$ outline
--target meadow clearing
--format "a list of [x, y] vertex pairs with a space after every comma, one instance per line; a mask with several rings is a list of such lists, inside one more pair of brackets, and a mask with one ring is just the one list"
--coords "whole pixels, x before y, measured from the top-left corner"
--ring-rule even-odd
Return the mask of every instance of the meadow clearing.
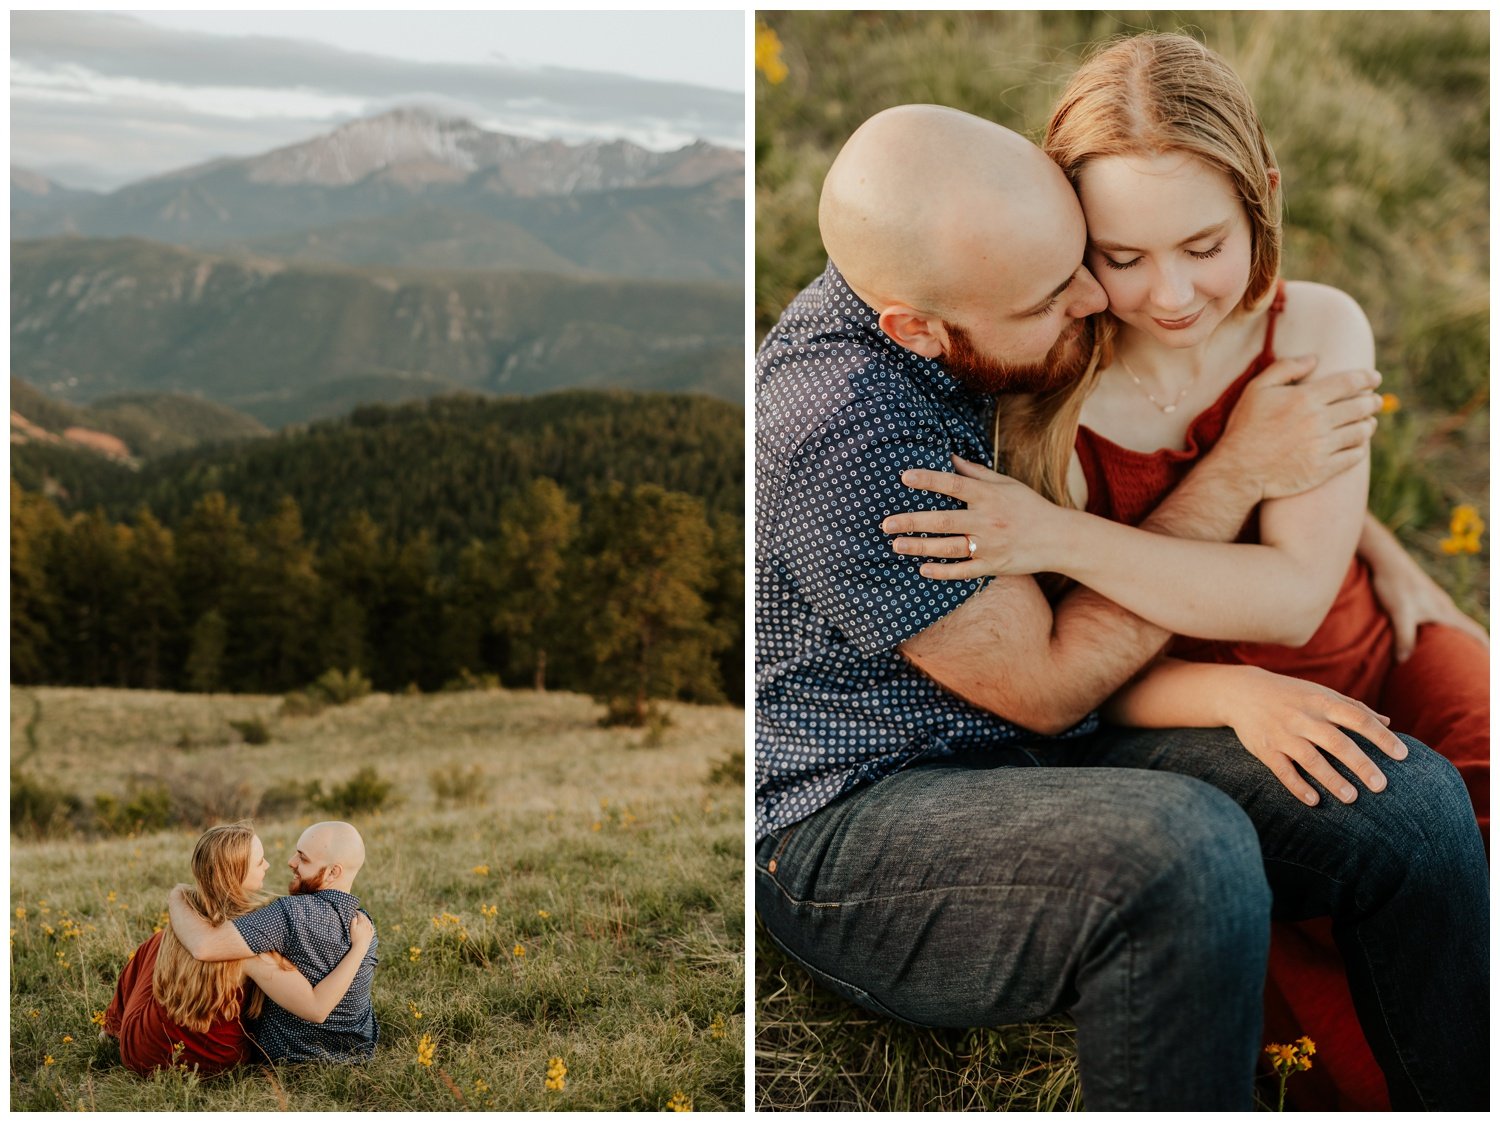
[[[1374, 328], [1386, 402], [1373, 454], [1370, 507], [1471, 616], [1489, 621], [1488, 540], [1482, 534], [1489, 498], [1489, 17], [1479, 12], [881, 12], [761, 12], [757, 34], [755, 299], [758, 337], [771, 327], [789, 300], [826, 265], [815, 218], [821, 181], [843, 141], [864, 119], [887, 106], [920, 101], [963, 108], [1039, 139], [1055, 100], [1090, 43], [1143, 30], [1187, 30], [1227, 57], [1253, 94], [1285, 179], [1284, 275], [1340, 286], [1360, 301]], [[828, 994], [762, 936], [756, 952], [756, 1105], [762, 1109], [1081, 1109], [1068, 1022], [966, 1031], [917, 1029], [882, 1020]], [[1274, 1080], [1267, 1077], [1261, 1098], [1275, 1103]]]
[[[280, 698], [57, 688], [11, 690], [13, 823], [24, 830], [15, 792], [45, 787], [74, 796], [74, 820], [102, 824], [84, 834], [11, 838], [11, 1104], [14, 1109], [164, 1110], [537, 1109], [740, 1109], [744, 1106], [743, 712], [726, 708], [669, 705], [671, 725], [655, 732], [599, 728], [600, 706], [580, 695], [493, 690], [409, 696], [376, 694], [305, 717], [280, 716]], [[381, 1038], [369, 1065], [252, 1067], [209, 1079], [174, 1069], [145, 1080], [120, 1067], [114, 1043], [100, 1043], [96, 1024], [127, 955], [162, 922], [166, 891], [189, 876], [188, 860], [199, 825], [253, 813], [272, 866], [266, 888], [284, 891], [284, 862], [307, 823], [347, 816], [365, 835], [369, 857], [354, 890], [376, 923], [380, 944], [373, 996]], [[229, 723], [258, 721], [271, 739], [253, 745]], [[172, 818], [166, 829], [130, 831], [129, 815]]]

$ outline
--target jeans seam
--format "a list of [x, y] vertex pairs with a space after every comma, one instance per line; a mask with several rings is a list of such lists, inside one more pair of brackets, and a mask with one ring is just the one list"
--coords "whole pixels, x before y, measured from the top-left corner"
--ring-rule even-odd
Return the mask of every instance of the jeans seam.
[[954, 884], [912, 891], [834, 901], [820, 901], [795, 897], [771, 875], [767, 874], [787, 901], [797, 907], [835, 908], [884, 903], [958, 891], [1005, 891], [1016, 889], [1049, 891], [1084, 897], [1104, 905], [1117, 913], [1123, 908], [1122, 903], [1089, 889], [1036, 882], [978, 883]]

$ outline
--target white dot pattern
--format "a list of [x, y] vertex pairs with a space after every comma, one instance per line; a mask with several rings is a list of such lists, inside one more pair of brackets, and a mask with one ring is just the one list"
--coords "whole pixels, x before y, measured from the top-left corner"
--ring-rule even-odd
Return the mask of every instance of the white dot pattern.
[[[347, 931], [360, 902], [352, 895], [331, 888], [315, 893], [282, 897], [232, 922], [252, 951], [258, 954], [274, 950], [284, 955], [314, 987], [331, 973], [351, 947]], [[372, 1057], [379, 1033], [371, 1002], [371, 986], [378, 950], [378, 934], [370, 945], [350, 987], [324, 1023], [314, 1024], [291, 1014], [267, 998], [261, 1019], [249, 1026], [261, 1048], [271, 1060], [360, 1062]]]
[[[955, 499], [907, 488], [899, 479], [906, 468], [952, 471], [951, 453], [987, 465], [992, 398], [968, 391], [938, 363], [901, 348], [881, 331], [874, 311], [855, 295], [832, 264], [792, 301], [757, 353], [755, 397], [756, 539], [756, 823], [758, 839], [810, 815], [857, 785], [877, 780], [922, 759], [1036, 736], [964, 701], [912, 667], [895, 649], [961, 605], [984, 581], [931, 581], [918, 573], [922, 559], [894, 554], [880, 522], [900, 511], [957, 508]], [[1063, 736], [1081, 735], [1097, 726], [1092, 716]]]

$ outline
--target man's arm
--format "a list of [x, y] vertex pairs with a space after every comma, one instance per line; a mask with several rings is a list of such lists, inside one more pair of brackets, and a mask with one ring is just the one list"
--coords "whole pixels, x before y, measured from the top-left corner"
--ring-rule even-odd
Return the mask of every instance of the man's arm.
[[253, 952], [233, 924], [211, 925], [187, 903], [185, 892], [188, 886], [180, 884], [171, 889], [168, 902], [171, 923], [175, 936], [195, 959], [208, 962], [237, 960], [253, 957]]
[[[901, 645], [900, 652], [925, 674], [973, 704], [1038, 733], [1053, 735], [1065, 731], [1102, 703], [1163, 648], [1171, 635], [1088, 589], [1075, 589], [1052, 611], [1035, 582], [1029, 577], [996, 578], [946, 617]], [[1235, 418], [1222, 440], [1141, 526], [1174, 537], [1216, 541], [1232, 540], [1252, 510], [1262, 499], [1308, 490], [1361, 460], [1349, 457], [1348, 433], [1325, 440], [1327, 394], [1288, 394], [1279, 391], [1302, 388], [1293, 381], [1272, 379], [1258, 396], [1248, 391], [1241, 404], [1251, 407]], [[1351, 372], [1318, 380], [1325, 386], [1340, 378], [1352, 394], [1368, 392], [1379, 377], [1371, 372]], [[1364, 456], [1374, 425], [1359, 425]], [[1291, 363], [1279, 363], [1271, 371], [1290, 372]]]

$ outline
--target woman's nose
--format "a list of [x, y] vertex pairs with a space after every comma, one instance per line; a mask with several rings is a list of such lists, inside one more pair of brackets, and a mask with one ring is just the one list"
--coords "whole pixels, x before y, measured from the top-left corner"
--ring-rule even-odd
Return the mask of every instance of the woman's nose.
[[1189, 277], [1183, 271], [1171, 268], [1159, 268], [1156, 274], [1152, 290], [1152, 301], [1156, 309], [1163, 312], [1186, 311], [1191, 303], [1193, 292], [1193, 286]]

